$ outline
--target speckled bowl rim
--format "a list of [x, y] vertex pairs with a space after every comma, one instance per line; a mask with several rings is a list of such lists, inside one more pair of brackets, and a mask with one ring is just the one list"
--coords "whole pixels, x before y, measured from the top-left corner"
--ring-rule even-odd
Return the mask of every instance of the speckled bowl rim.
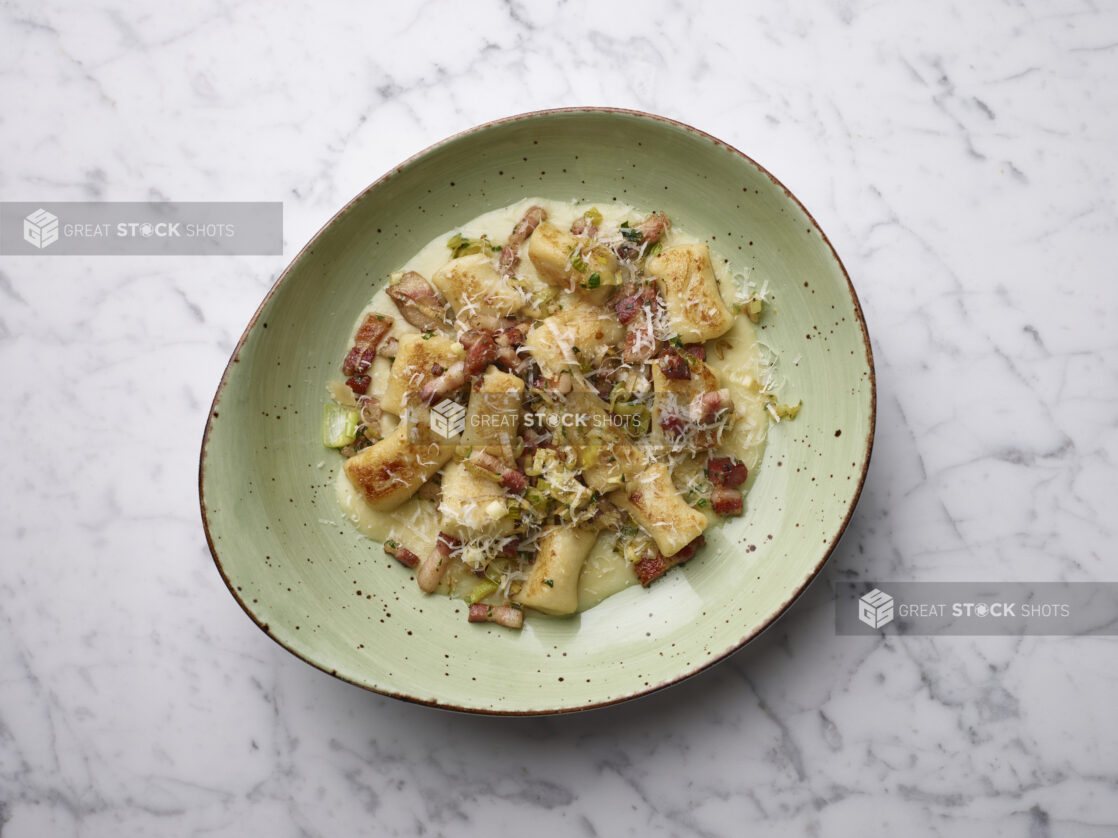
[[[421, 150], [387, 172], [363, 190], [327, 221], [291, 260], [266, 294], [244, 330], [226, 366], [209, 410], [201, 446], [198, 477], [201, 518], [208, 546], [216, 566], [230, 593], [254, 623], [279, 645], [312, 666], [338, 679], [378, 694], [439, 709], [491, 716], [534, 716], [576, 713], [624, 703], [659, 691], [683, 682], [720, 663], [740, 650], [777, 622], [818, 576], [840, 541], [859, 502], [868, 471], [875, 437], [877, 390], [872, 347], [862, 307], [845, 266], [831, 242], [816, 220], [798, 198], [766, 168], [735, 147], [695, 127], [671, 118], [637, 110], [603, 106], [580, 106], [526, 112], [483, 123], [452, 135]], [[623, 696], [577, 707], [534, 710], [508, 710], [462, 706], [427, 700], [358, 682], [302, 654], [271, 633], [267, 623], [261, 621], [238, 593], [223, 565], [210, 531], [205, 492], [205, 459], [215, 411], [242, 349], [263, 311], [282, 283], [329, 228], [379, 186], [417, 161], [467, 136], [503, 125], [560, 114], [618, 115], [646, 119], [687, 131], [736, 155], [766, 177], [803, 212], [828, 248], [846, 283], [863, 341], [870, 385], [869, 425], [862, 468], [843, 520], [816, 564], [795, 590], [735, 646], [688, 671], [682, 671], [670, 679]]]

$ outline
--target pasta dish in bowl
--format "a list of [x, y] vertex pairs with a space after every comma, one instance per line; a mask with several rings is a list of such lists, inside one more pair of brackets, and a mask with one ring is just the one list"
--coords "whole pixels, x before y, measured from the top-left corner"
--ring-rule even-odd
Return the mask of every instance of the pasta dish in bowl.
[[814, 578], [837, 542], [857, 502], [872, 447], [875, 400], [872, 358], [860, 307], [842, 263], [812, 217], [774, 177], [743, 154], [698, 130], [647, 114], [603, 108], [532, 113], [478, 127], [424, 151], [380, 179], [339, 212], [292, 261], [249, 324], [218, 388], [203, 442], [199, 481], [203, 520], [217, 567], [237, 601], [264, 631], [303, 660], [357, 685], [403, 699], [475, 712], [511, 714], [564, 712], [623, 701], [679, 681], [725, 657], [770, 625]]

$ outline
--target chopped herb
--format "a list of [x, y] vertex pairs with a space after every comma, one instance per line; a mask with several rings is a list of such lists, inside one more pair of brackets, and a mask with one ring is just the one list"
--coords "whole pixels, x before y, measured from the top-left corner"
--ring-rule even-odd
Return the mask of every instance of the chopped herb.
[[601, 284], [601, 278], [599, 273], [595, 272], [590, 275], [587, 279], [587, 288], [592, 289], [598, 288]]
[[357, 430], [355, 439], [352, 445], [355, 452], [360, 451], [374, 444], [376, 440], [370, 438], [367, 434], [368, 430], [368, 426], [364, 425], [360, 425]]
[[543, 583], [550, 587], [554, 587], [554, 583], [553, 579], [545, 579]]

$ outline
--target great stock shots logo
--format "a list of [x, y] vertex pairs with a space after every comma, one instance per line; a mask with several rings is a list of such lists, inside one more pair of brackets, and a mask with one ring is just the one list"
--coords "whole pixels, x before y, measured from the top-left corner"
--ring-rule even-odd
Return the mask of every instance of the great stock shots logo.
[[48, 255], [55, 257], [82, 255], [270, 255], [283, 253], [282, 202], [0, 202], [0, 255]]
[[450, 399], [444, 399], [432, 408], [429, 419], [431, 429], [445, 439], [449, 439], [464, 432], [466, 424], [466, 408]]
[[860, 621], [874, 629], [882, 627], [892, 621], [894, 616], [894, 602], [893, 598], [879, 589], [875, 588], [858, 600], [858, 616]]
[[1118, 582], [1007, 582], [1003, 581], [937, 582], [893, 581], [878, 584], [862, 581], [836, 583], [836, 632], [841, 635], [865, 636], [868, 630], [903, 635], [996, 636], [1118, 636]]
[[25, 217], [23, 223], [23, 237], [25, 241], [37, 248], [42, 249], [47, 247], [59, 239], [59, 218], [44, 209], [40, 208]]

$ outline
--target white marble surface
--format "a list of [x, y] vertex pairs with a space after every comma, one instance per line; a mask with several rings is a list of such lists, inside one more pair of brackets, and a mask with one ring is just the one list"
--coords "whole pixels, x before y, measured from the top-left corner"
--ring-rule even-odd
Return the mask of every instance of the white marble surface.
[[[0, 258], [0, 364], [4, 410], [0, 532], [0, 833], [5, 838], [52, 836], [439, 835], [766, 835], [1107, 836], [1118, 834], [1118, 639], [835, 637], [830, 583], [842, 579], [1116, 580], [1114, 494], [1118, 489], [1118, 271], [1118, 16], [1112, 3], [1051, 2], [601, 3], [451, 2], [351, 4], [180, 3], [167, 6], [44, 2], [0, 6], [0, 200], [279, 200], [285, 204], [285, 257], [177, 258]], [[521, 720], [451, 715], [369, 694], [313, 670], [261, 634], [226, 592], [206, 550], [196, 502], [196, 458], [208, 404], [236, 338], [285, 262], [351, 196], [410, 153], [470, 125], [528, 109], [600, 103], [650, 110], [699, 126], [760, 160], [803, 200], [833, 240], [857, 285], [873, 337], [879, 384], [877, 446], [860, 508], [824, 576], [776, 627], [712, 672], [633, 704], [569, 717]]]

